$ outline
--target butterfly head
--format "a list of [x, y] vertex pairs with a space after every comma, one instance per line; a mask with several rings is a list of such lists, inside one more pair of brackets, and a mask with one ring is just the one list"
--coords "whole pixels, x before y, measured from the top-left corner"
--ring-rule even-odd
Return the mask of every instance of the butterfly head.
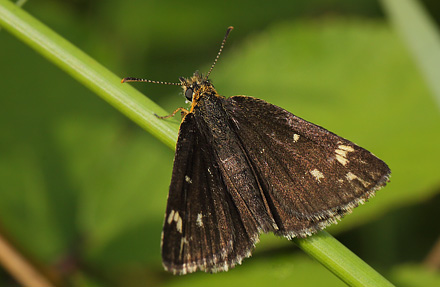
[[200, 94], [209, 90], [214, 89], [213, 85], [207, 77], [203, 77], [198, 71], [196, 71], [191, 78], [187, 78], [181, 77], [179, 79], [181, 86], [182, 86], [185, 98], [189, 101], [193, 101], [193, 99], [198, 98]]

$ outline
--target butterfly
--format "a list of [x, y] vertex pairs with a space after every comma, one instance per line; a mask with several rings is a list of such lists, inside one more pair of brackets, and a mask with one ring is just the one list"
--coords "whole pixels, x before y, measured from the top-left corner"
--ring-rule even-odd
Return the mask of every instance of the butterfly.
[[[261, 233], [271, 232], [289, 239], [311, 235], [340, 219], [355, 207], [365, 202], [389, 181], [390, 170], [387, 164], [365, 149], [319, 126], [309, 122], [263, 100], [247, 96], [234, 96], [227, 98], [219, 95], [208, 77], [217, 61], [232, 27], [229, 27], [214, 62], [206, 76], [196, 73], [190, 78], [181, 78], [179, 83], [164, 83], [182, 86], [184, 95], [191, 104], [190, 110], [179, 108], [170, 115], [162, 118], [173, 116], [180, 110], [182, 115], [161, 241], [163, 265], [165, 269], [175, 274], [185, 274], [201, 270], [208, 272], [226, 271], [241, 263], [243, 259], [249, 257]], [[135, 78], [124, 78], [122, 82], [139, 81], [160, 83], [155, 81]]]

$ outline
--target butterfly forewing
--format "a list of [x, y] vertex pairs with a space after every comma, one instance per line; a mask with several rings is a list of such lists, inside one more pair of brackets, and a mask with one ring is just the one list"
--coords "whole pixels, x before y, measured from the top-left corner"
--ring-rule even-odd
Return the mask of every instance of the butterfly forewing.
[[323, 228], [329, 223], [333, 222], [347, 212], [373, 195], [375, 190], [384, 185], [388, 179], [390, 171], [386, 164], [371, 153], [349, 141], [330, 132], [323, 128], [308, 122], [278, 107], [261, 100], [250, 97], [236, 96], [227, 99], [225, 106], [237, 135], [241, 140], [243, 146], [255, 169], [275, 220], [280, 229], [278, 233], [289, 237], [304, 236]]

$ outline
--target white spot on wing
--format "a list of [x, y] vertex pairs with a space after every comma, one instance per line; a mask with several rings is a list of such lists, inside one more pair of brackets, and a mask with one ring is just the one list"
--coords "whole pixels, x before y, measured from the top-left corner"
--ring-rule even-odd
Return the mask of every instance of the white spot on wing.
[[173, 220], [177, 222], [177, 221], [180, 217], [179, 213], [177, 210], [175, 213], [174, 211], [174, 216]]
[[343, 157], [346, 157], [347, 151], [339, 149], [336, 149], [335, 151], [337, 155], [339, 155]]
[[178, 211], [176, 211], [172, 210], [169, 215], [167, 219], [167, 223], [170, 224], [174, 221], [175, 223], [176, 221], [176, 228], [178, 232], [182, 233], [182, 218], [180, 216]]
[[335, 150], [336, 156], [336, 160], [340, 162], [342, 165], [346, 166], [346, 165], [349, 161], [347, 158], [347, 153], [350, 152], [354, 152], [354, 151], [353, 147], [345, 145], [338, 145], [337, 149]]
[[200, 213], [197, 215], [197, 219], [196, 222], [197, 226], [202, 227], [203, 225], [202, 217], [203, 217], [202, 213]]
[[182, 219], [179, 215], [179, 217], [176, 223], [176, 228], [179, 233], [182, 233]]
[[349, 171], [346, 175], [346, 178], [350, 181], [351, 181], [358, 178], [357, 176], [350, 172]]
[[370, 184], [357, 176], [354, 174], [350, 172], [349, 171], [346, 175], [346, 178], [350, 181], [355, 180], [355, 179], [359, 181], [364, 187], [368, 187]]
[[340, 162], [341, 164], [345, 166], [348, 162], [348, 160], [344, 157], [338, 154], [336, 156], [336, 160]]
[[324, 176], [318, 169], [313, 169], [315, 170], [310, 171], [311, 175], [314, 176], [317, 181], [320, 182], [320, 179], [325, 177]]
[[299, 140], [300, 136], [301, 135], [295, 134], [294, 133], [293, 139], [295, 143]]
[[167, 220], [168, 224], [172, 224], [171, 223], [173, 220], [174, 214], [174, 210], [172, 210], [169, 215]]
[[339, 144], [338, 149], [350, 152], [353, 152], [354, 151], [353, 147], [344, 145], [340, 145]]
[[189, 176], [185, 175], [185, 181], [190, 184], [192, 183], [192, 180]]

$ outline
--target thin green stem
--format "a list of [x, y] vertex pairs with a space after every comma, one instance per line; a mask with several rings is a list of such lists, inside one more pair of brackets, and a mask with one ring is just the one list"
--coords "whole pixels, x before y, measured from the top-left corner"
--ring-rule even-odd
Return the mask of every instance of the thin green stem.
[[[6, 0], [0, 0], [0, 25], [79, 81], [96, 93], [135, 122], [161, 140], [170, 147], [174, 149], [177, 136], [177, 126], [173, 126], [167, 121], [158, 119], [154, 114], [167, 114], [162, 109], [146, 97], [127, 84], [122, 85], [119, 78], [64, 39], [12, 3]], [[348, 284], [354, 286], [392, 286], [390, 283], [327, 233], [322, 232], [314, 236], [303, 239], [294, 239], [295, 243], [307, 253], [321, 263]]]
[[305, 252], [314, 258], [342, 280], [349, 286], [394, 286], [391, 283], [347, 248], [325, 231], [322, 231], [310, 237], [300, 239], [296, 238], [292, 240]]

